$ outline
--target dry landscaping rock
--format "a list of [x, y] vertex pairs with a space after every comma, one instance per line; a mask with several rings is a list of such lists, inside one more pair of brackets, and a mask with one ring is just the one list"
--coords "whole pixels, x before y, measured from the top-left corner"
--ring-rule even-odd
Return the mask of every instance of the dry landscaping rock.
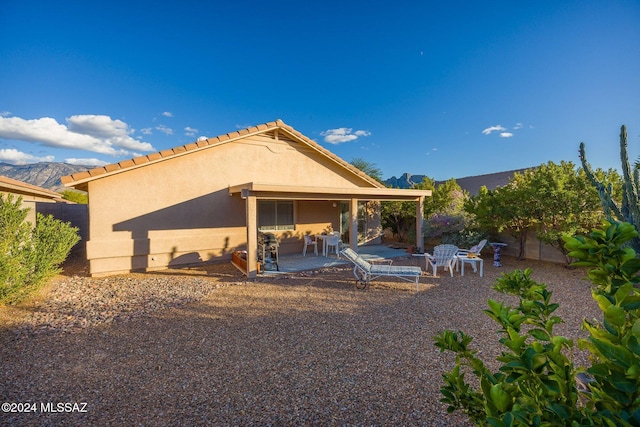
[[[533, 266], [535, 280], [546, 282], [561, 306], [558, 313], [566, 320], [556, 331], [573, 338], [584, 336], [580, 328], [582, 318], [600, 316], [582, 271], [537, 261], [518, 262], [504, 256], [502, 269], [486, 263], [484, 279], [466, 269], [466, 276], [423, 276], [418, 293], [414, 284], [383, 277], [364, 292], [355, 289], [351, 268], [346, 267], [246, 280], [229, 264], [147, 274], [133, 274], [99, 279], [80, 276], [61, 276], [37, 302], [9, 309], [13, 317], [2, 322], [0, 333], [0, 401], [36, 404], [38, 411], [27, 413], [0, 413], [0, 425], [309, 425], [469, 425], [461, 415], [447, 415], [439, 391], [442, 373], [452, 367], [452, 355], [439, 353], [433, 345], [433, 336], [443, 329], [462, 329], [475, 337], [475, 345], [489, 364], [500, 351], [495, 325], [482, 312], [489, 298], [515, 302], [490, 288], [500, 273]], [[42, 412], [57, 403], [86, 403], [85, 412]], [[576, 361], [586, 364], [586, 357], [575, 350]]]

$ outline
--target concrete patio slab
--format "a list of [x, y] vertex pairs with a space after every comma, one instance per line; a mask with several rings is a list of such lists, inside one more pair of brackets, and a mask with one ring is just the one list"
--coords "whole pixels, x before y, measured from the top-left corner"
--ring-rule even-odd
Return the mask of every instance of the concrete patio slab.
[[[350, 263], [345, 257], [337, 257], [334, 253], [328, 256], [316, 255], [312, 253], [308, 253], [305, 257], [300, 253], [292, 254], [280, 255], [279, 260], [279, 271], [276, 271], [273, 265], [273, 269], [269, 268], [262, 272], [263, 275], [279, 274], [311, 270], [346, 265]], [[357, 252], [365, 258], [369, 258], [373, 259], [380, 258], [392, 259], [409, 256], [404, 249], [396, 249], [383, 245], [368, 245], [359, 247]]]

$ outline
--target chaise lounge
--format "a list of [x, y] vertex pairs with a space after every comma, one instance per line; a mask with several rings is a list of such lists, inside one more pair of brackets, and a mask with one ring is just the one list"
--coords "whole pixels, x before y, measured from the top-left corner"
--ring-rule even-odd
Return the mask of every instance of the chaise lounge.
[[365, 289], [371, 281], [381, 276], [394, 277], [410, 282], [415, 282], [417, 292], [418, 288], [418, 283], [419, 279], [422, 274], [422, 268], [415, 266], [399, 266], [372, 264], [367, 261], [350, 248], [346, 248], [340, 252], [343, 255], [354, 264], [354, 275], [356, 278], [356, 287], [359, 289]]

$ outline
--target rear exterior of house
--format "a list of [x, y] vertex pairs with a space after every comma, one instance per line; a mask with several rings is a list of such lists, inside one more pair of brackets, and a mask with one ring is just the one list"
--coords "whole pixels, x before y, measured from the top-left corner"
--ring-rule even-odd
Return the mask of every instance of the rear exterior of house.
[[[89, 195], [89, 239], [85, 247], [92, 275], [114, 274], [136, 270], [151, 270], [230, 258], [233, 251], [250, 248], [249, 255], [255, 254], [254, 236], [257, 231], [270, 231], [278, 236], [281, 254], [302, 251], [303, 234], [320, 233], [329, 229], [344, 231], [344, 206], [352, 212], [373, 197], [359, 197], [356, 205], [352, 192], [386, 191], [382, 185], [279, 120], [269, 123], [82, 173], [65, 177], [61, 180], [67, 186], [87, 191]], [[375, 210], [373, 214], [360, 216], [363, 235], [374, 243], [380, 234], [380, 219]], [[347, 226], [357, 223], [350, 215]]]

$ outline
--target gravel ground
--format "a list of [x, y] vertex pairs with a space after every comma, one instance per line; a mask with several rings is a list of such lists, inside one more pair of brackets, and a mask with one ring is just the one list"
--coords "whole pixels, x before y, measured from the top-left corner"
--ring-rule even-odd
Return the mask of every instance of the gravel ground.
[[[495, 268], [487, 258], [484, 279], [466, 269], [466, 276], [422, 276], [418, 293], [413, 284], [392, 279], [375, 281], [367, 291], [355, 290], [350, 268], [335, 268], [246, 281], [230, 264], [150, 274], [135, 274], [93, 279], [81, 275], [59, 276], [35, 301], [18, 306], [0, 308], [0, 402], [30, 403], [31, 413], [0, 413], [0, 425], [244, 425], [330, 425], [355, 426], [418, 425], [437, 426], [469, 424], [462, 415], [448, 415], [440, 399], [441, 373], [452, 368], [453, 355], [440, 353], [433, 345], [433, 336], [443, 329], [463, 330], [474, 336], [482, 358], [491, 366], [500, 351], [494, 325], [482, 312], [489, 298], [515, 302], [490, 289], [497, 276], [517, 268], [533, 267], [535, 280], [547, 283], [561, 306], [558, 312], [566, 321], [556, 331], [573, 338], [584, 336], [579, 326], [584, 317], [600, 317], [582, 270], [569, 270], [557, 265], [534, 261], [519, 262], [503, 256], [504, 268]], [[578, 364], [586, 363], [585, 354], [575, 353]]]

